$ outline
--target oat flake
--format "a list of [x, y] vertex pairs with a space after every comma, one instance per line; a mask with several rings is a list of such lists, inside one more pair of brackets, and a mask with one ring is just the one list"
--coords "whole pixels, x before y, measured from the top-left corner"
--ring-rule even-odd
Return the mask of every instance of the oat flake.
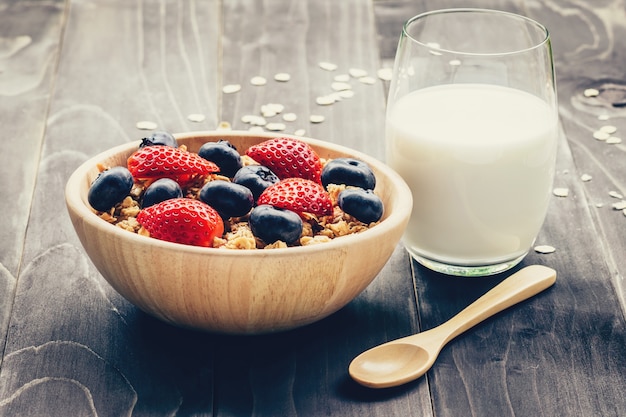
[[286, 73], [278, 73], [274, 75], [274, 80], [277, 81], [282, 82], [286, 82], [290, 80], [291, 78], [290, 74]]
[[377, 71], [377, 75], [381, 80], [386, 81], [391, 81], [393, 76], [393, 70], [390, 68], [385, 67], [387, 68], [382, 68]]
[[265, 127], [267, 130], [272, 131], [283, 131], [286, 129], [286, 125], [284, 123], [274, 122], [272, 123], [268, 123]]
[[322, 115], [311, 115], [309, 120], [310, 120], [311, 123], [322, 123], [325, 119], [326, 118]]
[[319, 105], [323, 105], [323, 106], [327, 105], [331, 105], [335, 103], [336, 102], [336, 98], [335, 100], [334, 96], [328, 95], [324, 96], [320, 96], [316, 98], [316, 103]]
[[255, 86], [263, 86], [267, 84], [267, 79], [261, 76], [256, 76], [252, 78], [251, 77], [250, 83]]
[[367, 76], [368, 74], [366, 70], [357, 68], [352, 68], [348, 71], [350, 75], [351, 76], [355, 78], [361, 78]]
[[241, 90], [241, 85], [239, 84], [227, 84], [229, 85], [225, 85], [222, 90], [224, 94], [230, 94], [235, 93]]
[[605, 121], [609, 120], [610, 116], [606, 114], [602, 114], [597, 117], [599, 121]]
[[598, 90], [594, 88], [587, 88], [589, 89], [585, 89], [583, 93], [585, 97], [595, 97], [599, 95], [600, 94], [599, 90]]
[[153, 130], [157, 128], [159, 126], [155, 123], [150, 121], [140, 121], [136, 123], [136, 128], [142, 130]]
[[553, 190], [553, 194], [558, 197], [567, 197], [569, 194], [569, 190], [566, 188], [554, 188]]
[[202, 122], [206, 119], [205, 115], [197, 113], [192, 113], [187, 116], [187, 119], [190, 121], [200, 123], [198, 122]]
[[622, 200], [622, 201], [612, 204], [612, 208], [616, 210], [622, 210], [626, 209], [626, 200]]
[[363, 76], [365, 77], [361, 77], [357, 80], [360, 82], [367, 85], [371, 85], [375, 84], [376, 80], [372, 77], [368, 76]]
[[294, 113], [285, 113], [282, 117], [284, 121], [291, 122], [295, 121], [297, 119], [297, 115]]
[[608, 139], [610, 136], [610, 134], [601, 130], [598, 130], [593, 133], [593, 136], [595, 139], [603, 141]]
[[609, 194], [609, 196], [614, 197], [612, 198], [623, 199], [624, 197], [624, 196], [618, 192], [614, 191], [610, 191]]
[[607, 144], [617, 144], [622, 143], [622, 139], [618, 137], [612, 136], [610, 136], [606, 141]]
[[319, 62], [319, 67], [327, 71], [335, 71], [338, 67], [337, 65], [329, 62]]
[[612, 125], [605, 125], [601, 127], [600, 130], [601, 131], [611, 134], [617, 132], [617, 127]]
[[539, 246], [535, 246], [534, 249], [537, 253], [546, 254], [547, 254], [555, 252], [556, 249], [552, 246], [548, 245], [537, 245]]
[[337, 92], [337, 95], [342, 99], [347, 98], [351, 98], [355, 95], [354, 91], [350, 90], [345, 90]]
[[294, 135], [299, 136], [304, 136], [306, 133], [305, 129], [299, 129], [294, 132]]
[[339, 82], [334, 82], [331, 84], [331, 88], [335, 91], [339, 91], [348, 90], [352, 88], [350, 84], [349, 83]]
[[582, 176], [581, 174], [581, 179], [583, 182], [587, 182], [591, 181], [592, 177], [591, 175], [587, 174], [583, 174]]

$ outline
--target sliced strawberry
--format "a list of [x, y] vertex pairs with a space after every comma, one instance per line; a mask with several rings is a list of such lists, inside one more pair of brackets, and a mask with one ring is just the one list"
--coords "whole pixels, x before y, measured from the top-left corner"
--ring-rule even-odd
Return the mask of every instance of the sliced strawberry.
[[223, 221], [217, 212], [210, 206], [198, 200], [187, 198], [173, 198], [145, 208], [137, 215], [137, 221], [149, 232], [151, 237], [166, 241], [198, 246], [211, 247], [215, 237], [220, 237], [224, 231]]
[[215, 164], [202, 158], [196, 154], [182, 149], [168, 146], [147, 146], [139, 149], [127, 159], [127, 164], [128, 168], [135, 180], [147, 180], [151, 181], [162, 178], [169, 178], [175, 180], [182, 186], [187, 184], [200, 177], [219, 171], [219, 167]]
[[286, 209], [299, 213], [305, 212], [320, 215], [328, 215], [333, 213], [333, 205], [330, 196], [321, 185], [311, 180], [300, 178], [287, 178], [266, 188], [264, 192], [259, 196], [258, 205], [268, 204], [277, 208]]
[[320, 183], [321, 181], [322, 164], [319, 157], [310, 145], [302, 141], [289, 138], [274, 138], [252, 146], [246, 152], [247, 156], [253, 159], [260, 164], [269, 168], [281, 179], [296, 177], [308, 179]]

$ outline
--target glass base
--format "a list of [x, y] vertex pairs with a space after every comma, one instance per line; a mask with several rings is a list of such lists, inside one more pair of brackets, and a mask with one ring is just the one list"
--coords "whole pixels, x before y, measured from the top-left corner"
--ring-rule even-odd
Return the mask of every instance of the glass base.
[[446, 264], [441, 262], [426, 258], [413, 252], [407, 248], [412, 257], [420, 264], [433, 271], [449, 275], [468, 277], [481, 277], [493, 275], [509, 270], [518, 264], [525, 257], [527, 253], [525, 253], [514, 259], [493, 264], [483, 265], [456, 265]]

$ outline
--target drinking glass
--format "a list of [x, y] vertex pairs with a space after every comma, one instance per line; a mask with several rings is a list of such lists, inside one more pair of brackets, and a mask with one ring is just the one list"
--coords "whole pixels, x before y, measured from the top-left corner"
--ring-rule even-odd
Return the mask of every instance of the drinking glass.
[[545, 219], [553, 183], [558, 132], [558, 114], [554, 69], [549, 34], [544, 26], [526, 17], [501, 11], [480, 9], [449, 9], [424, 13], [408, 20], [403, 27], [397, 50], [389, 95], [386, 124], [387, 162], [406, 180], [413, 194], [414, 206], [403, 242], [411, 256], [430, 269], [451, 275], [482, 276], [502, 272], [518, 264], [531, 248]]

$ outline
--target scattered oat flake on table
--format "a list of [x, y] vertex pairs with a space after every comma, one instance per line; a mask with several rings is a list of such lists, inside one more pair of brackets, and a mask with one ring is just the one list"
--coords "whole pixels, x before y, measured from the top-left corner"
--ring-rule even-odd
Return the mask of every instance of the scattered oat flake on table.
[[599, 130], [607, 133], [612, 134], [616, 132], [617, 131], [617, 127], [612, 125], [603, 125]]
[[246, 115], [242, 116], [241, 121], [245, 123], [257, 126], [263, 126], [267, 124], [267, 122], [265, 118], [261, 116], [253, 115]]
[[377, 71], [377, 75], [381, 80], [386, 81], [390, 81], [392, 80], [393, 72], [392, 68], [384, 67], [386, 68], [382, 68]]
[[294, 132], [294, 135], [299, 136], [304, 136], [306, 133], [305, 129], [299, 129]]
[[250, 83], [255, 86], [263, 86], [267, 84], [267, 79], [261, 76], [256, 76], [252, 78], [251, 77]]
[[592, 177], [591, 175], [587, 174], [583, 174], [582, 176], [581, 174], [581, 179], [583, 182], [587, 182], [591, 181]]
[[285, 113], [282, 117], [284, 121], [291, 122], [297, 120], [297, 115], [294, 113]]
[[345, 90], [337, 92], [337, 96], [342, 99], [348, 98], [352, 98], [354, 95], [355, 94], [354, 91], [350, 90]]
[[601, 203], [597, 203], [596, 202], [595, 207], [600, 208], [602, 208], [604, 205], [604, 203], [599, 202]]
[[341, 82], [334, 82], [331, 84], [331, 88], [335, 91], [339, 91], [348, 90], [352, 88], [352, 87], [349, 83]]
[[449, 61], [449, 65], [454, 66], [460, 66], [462, 62], [461, 61], [457, 59], [454, 59]]
[[612, 198], [622, 199], [625, 197], [620, 193], [616, 191], [610, 191], [609, 194], [609, 196], [614, 197]]
[[337, 65], [329, 62], [328, 62], [323, 61], [318, 63], [319, 67], [327, 71], [335, 71], [338, 67]]
[[290, 80], [291, 78], [290, 74], [286, 73], [278, 73], [274, 75], [274, 80], [277, 81], [282, 82], [286, 82]]
[[327, 96], [320, 96], [316, 98], [316, 103], [319, 105], [323, 105], [323, 106], [327, 105], [331, 105], [335, 103], [336, 101], [335, 97], [330, 95], [325, 95]]
[[202, 122], [206, 119], [205, 115], [197, 113], [192, 113], [187, 116], [187, 119], [190, 121], [200, 123], [198, 122]]
[[311, 115], [309, 119], [311, 123], [322, 123], [325, 119], [326, 118], [322, 115]]
[[583, 93], [585, 97], [595, 97], [599, 95], [600, 94], [599, 90], [598, 90], [594, 88], [587, 88], [589, 89], [585, 89]]
[[272, 111], [278, 114], [282, 112], [284, 110], [285, 106], [281, 104], [277, 103], [268, 103], [266, 104], [261, 106], [261, 110], [262, 112], [267, 111]]
[[609, 144], [617, 144], [622, 143], [622, 139], [618, 137], [612, 136], [610, 136], [610, 137], [606, 139], [606, 143]]
[[555, 252], [556, 249], [552, 246], [548, 245], [539, 245], [534, 247], [535, 252], [545, 254], [547, 254]]
[[602, 114], [597, 117], [599, 121], [605, 121], [609, 120], [610, 116], [606, 114]]
[[350, 81], [350, 77], [349, 74], [338, 74], [340, 75], [336, 75], [333, 79], [338, 82], [348, 82]]
[[159, 126], [155, 123], [150, 121], [140, 121], [136, 123], [136, 128], [142, 130], [153, 130], [157, 128]]
[[568, 188], [555, 188], [553, 189], [553, 193], [555, 196], [562, 197], [566, 197], [569, 195], [569, 191]]
[[223, 93], [228, 94], [236, 93], [237, 92], [241, 90], [241, 85], [239, 84], [227, 84], [229, 85], [225, 85], [222, 89]]
[[361, 77], [357, 80], [360, 82], [367, 85], [372, 85], [376, 83], [376, 81], [373, 77], [367, 76], [363, 76], [365, 77]]
[[286, 129], [286, 125], [283, 123], [275, 122], [271, 122], [273, 123], [268, 123], [265, 127], [267, 130], [272, 131], [283, 131]]
[[601, 130], [598, 130], [593, 133], [593, 137], [598, 140], [602, 141], [607, 140], [610, 136], [610, 134]]
[[358, 68], [352, 68], [348, 71], [350, 75], [351, 76], [355, 78], [359, 78], [367, 76], [368, 74], [366, 70]]
[[626, 200], [622, 200], [622, 201], [612, 204], [612, 208], [616, 210], [622, 210], [626, 209]]

